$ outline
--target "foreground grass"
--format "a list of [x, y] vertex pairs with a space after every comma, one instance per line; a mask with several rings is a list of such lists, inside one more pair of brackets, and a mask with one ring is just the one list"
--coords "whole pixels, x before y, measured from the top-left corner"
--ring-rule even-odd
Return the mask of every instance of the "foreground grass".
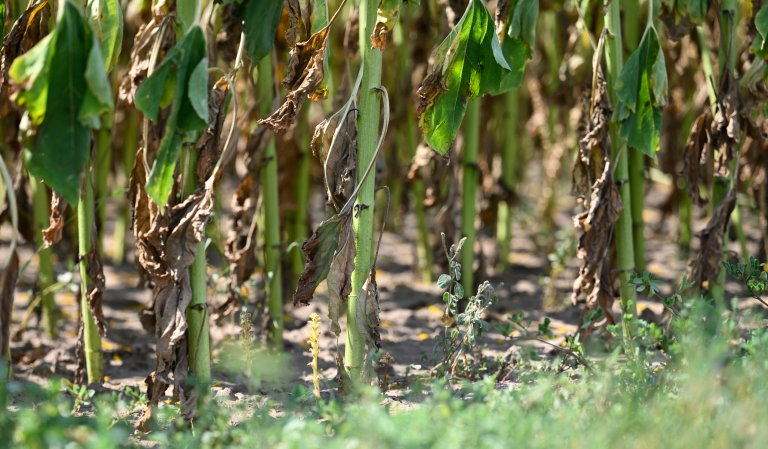
[[[438, 379], [420, 386], [412, 386], [405, 403], [386, 401], [373, 389], [361, 391], [346, 400], [313, 400], [309, 391], [299, 387], [285, 402], [246, 410], [246, 404], [223, 407], [215, 397], [203, 397], [193, 430], [179, 421], [174, 407], [164, 407], [156, 423], [158, 430], [148, 435], [131, 438], [132, 429], [126, 412], [136, 408], [139, 396], [96, 395], [92, 400], [86, 391], [62, 394], [59, 382], [46, 389], [3, 382], [0, 392], [4, 404], [0, 421], [0, 439], [18, 447], [41, 448], [75, 447], [110, 448], [152, 444], [162, 447], [241, 448], [267, 447], [290, 448], [483, 448], [512, 447], [541, 448], [768, 448], [768, 387], [764, 379], [768, 362], [768, 337], [762, 329], [747, 331], [739, 326], [747, 320], [719, 311], [687, 319], [665, 355], [667, 362], [660, 364], [657, 349], [635, 342], [623, 345], [587, 370], [583, 368], [562, 370], [563, 364], [557, 359], [535, 364], [520, 362], [518, 384], [501, 387], [493, 379], [457, 386]], [[73, 401], [93, 403], [83, 416], [72, 415]]]

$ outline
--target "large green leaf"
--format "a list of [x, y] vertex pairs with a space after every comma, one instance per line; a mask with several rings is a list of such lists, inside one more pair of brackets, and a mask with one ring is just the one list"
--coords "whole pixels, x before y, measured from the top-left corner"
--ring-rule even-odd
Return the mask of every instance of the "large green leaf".
[[660, 47], [657, 34], [653, 27], [648, 27], [645, 32], [638, 48], [630, 55], [617, 80], [615, 88], [618, 101], [614, 113], [614, 119], [621, 122], [621, 134], [627, 141], [630, 147], [637, 149], [654, 158], [659, 143], [662, 109], [666, 105], [668, 85], [664, 54]]
[[434, 150], [443, 155], [447, 153], [457, 134], [466, 110], [467, 101], [485, 94], [495, 95], [514, 87], [515, 75], [510, 67], [518, 65], [523, 55], [504, 54], [497, 36], [493, 19], [481, 0], [471, 0], [463, 16], [442, 43], [435, 49], [435, 61], [433, 70], [425, 80], [420, 89], [421, 103], [419, 107], [420, 113], [420, 125], [428, 143]]
[[199, 26], [193, 26], [184, 37], [167, 55], [156, 71], [141, 84], [136, 92], [135, 103], [138, 109], [154, 122], [158, 120], [160, 109], [167, 106], [167, 99], [172, 97], [171, 109], [165, 125], [165, 131], [147, 182], [147, 192], [156, 204], [164, 207], [172, 189], [174, 180], [174, 174], [182, 145], [186, 142], [194, 141], [198, 132], [206, 128], [208, 121], [208, 86], [206, 46], [204, 35]]
[[119, 0], [91, 0], [87, 5], [87, 10], [88, 20], [92, 28], [96, 33], [99, 39], [102, 54], [104, 58], [105, 69], [108, 73], [115, 67], [121, 50], [124, 24], [123, 15]]
[[18, 104], [26, 107], [33, 124], [39, 126], [34, 142], [26, 154], [26, 166], [32, 175], [43, 180], [70, 202], [76, 202], [80, 191], [82, 171], [86, 164], [91, 147], [91, 128], [99, 126], [98, 115], [112, 110], [112, 99], [99, 46], [90, 27], [78, 8], [71, 1], [65, 1], [58, 21], [53, 32], [22, 57], [16, 59], [9, 72], [13, 80], [24, 87], [17, 99]]
[[246, 36], [248, 52], [252, 59], [254, 66], [263, 57], [271, 52], [283, 5], [283, 0], [247, 0], [244, 13], [244, 32]]

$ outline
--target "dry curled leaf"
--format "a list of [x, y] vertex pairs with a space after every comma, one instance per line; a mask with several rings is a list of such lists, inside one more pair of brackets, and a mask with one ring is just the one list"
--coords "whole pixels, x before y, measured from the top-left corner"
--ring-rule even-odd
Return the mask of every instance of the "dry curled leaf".
[[284, 131], [292, 125], [306, 98], [316, 101], [326, 97], [326, 92], [322, 84], [324, 76], [324, 61], [330, 26], [336, 15], [330, 20], [328, 25], [313, 34], [308, 38], [302, 40], [310, 26], [309, 17], [301, 17], [301, 9], [296, 0], [286, 2], [289, 24], [286, 33], [286, 39], [289, 43], [293, 43], [290, 53], [290, 58], [286, 68], [286, 74], [281, 84], [289, 91], [282, 105], [268, 117], [262, 119], [257, 122], [276, 132]]
[[14, 297], [14, 293], [19, 271], [19, 260], [17, 252], [14, 250], [10, 255], [8, 262], [0, 275], [0, 357], [4, 357], [8, 350], [10, 343], [10, 329], [12, 318], [12, 312]]
[[606, 91], [606, 83], [601, 70], [598, 64], [596, 72], [590, 103], [587, 125], [584, 135], [579, 141], [579, 153], [574, 164], [573, 173], [572, 192], [576, 195], [583, 198], [588, 196], [596, 180], [603, 172], [606, 158], [610, 151], [610, 141], [608, 137], [610, 118], [612, 113]]
[[623, 207], [618, 189], [613, 181], [611, 174], [611, 164], [606, 161], [602, 176], [593, 186], [588, 210], [577, 215], [574, 219], [574, 224], [582, 233], [579, 242], [577, 255], [581, 262], [578, 277], [574, 283], [572, 297], [575, 304], [582, 295], [586, 297], [587, 310], [601, 308], [610, 322], [614, 322], [611, 311], [614, 296], [609, 253], [611, 246], [614, 223], [618, 220], [619, 214]]
[[[133, 104], [136, 91], [147, 77], [150, 64], [150, 60], [152, 49], [160, 35], [162, 28], [162, 21], [167, 19], [156, 17], [149, 22], [142, 25], [136, 34], [133, 43], [130, 56], [130, 67], [127, 75], [123, 80], [120, 86], [119, 93], [119, 99], [129, 105]], [[160, 43], [158, 61], [162, 60], [162, 56], [175, 45], [175, 33], [171, 30], [165, 30], [162, 35], [164, 41]]]
[[66, 200], [55, 191], [53, 191], [51, 199], [50, 210], [49, 226], [42, 231], [44, 243], [46, 247], [50, 247], [61, 241], [62, 238], [66, 207], [67, 205]]
[[195, 401], [185, 384], [188, 369], [186, 332], [187, 326], [186, 311], [191, 301], [192, 294], [188, 270], [195, 258], [207, 224], [211, 217], [213, 209], [213, 190], [216, 180], [209, 178], [181, 203], [168, 207], [162, 212], [149, 198], [144, 188], [147, 174], [142, 161], [142, 149], [140, 149], [132, 175], [131, 184], [131, 194], [134, 205], [134, 231], [137, 249], [137, 258], [152, 282], [153, 288], [153, 307], [156, 338], [156, 368], [146, 379], [149, 404], [136, 427], [145, 428], [152, 415], [152, 410], [169, 385], [173, 387], [175, 396], [182, 402], [182, 412], [185, 418], [191, 418]]
[[17, 19], [3, 39], [2, 46], [0, 50], [0, 72], [2, 72], [2, 77], [0, 77], [0, 87], [9, 83], [8, 72], [14, 60], [19, 56], [25, 53], [44, 37], [48, 34], [48, 27], [50, 16], [50, 7], [47, 0], [33, 2]]
[[377, 16], [373, 32], [371, 36], [371, 47], [383, 50], [387, 45], [391, 39], [391, 35], [397, 22], [399, 13], [399, 7], [402, 0], [380, 0], [377, 12]]
[[333, 261], [345, 241], [341, 239], [352, 232], [351, 212], [343, 214], [336, 215], [322, 222], [309, 238], [302, 246], [306, 261], [306, 265], [299, 278], [297, 288], [293, 298], [294, 305], [303, 304], [309, 304], [318, 285], [327, 278]]
[[[327, 195], [329, 204], [339, 211], [347, 201], [354, 189], [357, 176], [357, 121], [354, 115], [342, 109], [316, 126], [311, 143], [313, 155], [322, 162]], [[334, 135], [338, 135], [334, 143]]]
[[358, 330], [365, 338], [369, 352], [379, 349], [381, 340], [379, 331], [380, 319], [380, 310], [377, 283], [375, 276], [375, 269], [372, 269], [370, 274], [364, 283], [357, 297], [356, 307], [355, 311]]
[[689, 194], [695, 203], [700, 206], [706, 204], [706, 199], [702, 197], [700, 190], [700, 185], [703, 181], [708, 185], [712, 182], [711, 164], [712, 152], [708, 143], [709, 139], [709, 130], [711, 125], [712, 115], [708, 108], [695, 120], [688, 138], [684, 154], [683, 175], [685, 177]]
[[351, 279], [355, 266], [354, 259], [355, 261], [356, 251], [354, 233], [351, 226], [344, 226], [339, 237], [339, 247], [329, 269], [326, 281], [327, 281], [329, 301], [329, 318], [331, 322], [331, 330], [338, 337], [341, 332], [341, 328], [339, 324], [339, 319], [346, 303], [346, 299], [350, 293], [351, 289]]
[[693, 257], [689, 265], [691, 282], [698, 288], [705, 289], [714, 283], [719, 275], [722, 264], [724, 237], [730, 217], [736, 205], [736, 189], [731, 189], [729, 193], [715, 209], [713, 215], [705, 228], [697, 234], [700, 241], [700, 249]]

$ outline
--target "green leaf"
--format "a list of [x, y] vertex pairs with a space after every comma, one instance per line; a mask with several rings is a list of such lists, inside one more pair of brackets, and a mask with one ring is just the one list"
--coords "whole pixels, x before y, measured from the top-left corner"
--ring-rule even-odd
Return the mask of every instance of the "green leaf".
[[754, 22], [757, 33], [754, 38], [750, 47], [750, 50], [757, 55], [764, 59], [768, 59], [768, 48], [766, 48], [766, 39], [768, 39], [768, 3], [764, 3], [755, 16]]
[[[78, 200], [81, 183], [81, 173], [87, 161], [91, 146], [91, 130], [78, 117], [88, 91], [90, 91], [86, 78], [90, 50], [95, 47], [93, 33], [77, 7], [71, 1], [66, 1], [50, 42], [47, 53], [48, 57], [47, 91], [56, 95], [47, 95], [44, 114], [35, 142], [26, 155], [27, 168], [32, 175], [43, 180], [72, 204]], [[98, 67], [102, 68], [100, 60]]]
[[638, 48], [630, 55], [617, 80], [615, 88], [618, 101], [614, 113], [614, 120], [621, 122], [621, 134], [627, 141], [630, 147], [637, 149], [654, 158], [659, 144], [662, 110], [666, 104], [668, 85], [664, 55], [659, 44], [658, 37], [653, 27], [647, 27]]
[[444, 290], [449, 288], [452, 282], [452, 279], [450, 275], [445, 274], [441, 274], [438, 279], [437, 281], [437, 285], [439, 288]]
[[0, 38], [4, 37], [5, 35], [5, 22], [7, 10], [7, 5], [5, 0], [0, 0]]
[[15, 83], [25, 87], [18, 95], [16, 101], [18, 105], [26, 109], [33, 124], [38, 126], [42, 121], [46, 112], [46, 107], [48, 87], [48, 74], [50, 66], [50, 55], [53, 50], [55, 31], [41, 40], [30, 50], [15, 59], [9, 70], [10, 79]]
[[539, 0], [512, 0], [507, 19], [502, 23], [506, 30], [502, 34], [501, 47], [504, 58], [508, 63], [511, 72], [502, 81], [502, 91], [519, 87], [522, 81], [526, 62], [532, 57], [536, 42], [535, 34], [539, 11]]
[[138, 109], [154, 123], [158, 120], [160, 108], [167, 106], [166, 99], [172, 94], [171, 110], [165, 125], [165, 131], [147, 182], [147, 192], [154, 202], [164, 208], [173, 186], [175, 169], [182, 145], [186, 142], [194, 141], [197, 133], [207, 127], [208, 115], [207, 59], [205, 39], [200, 26], [193, 26], [180, 42], [171, 50], [156, 71], [142, 83], [137, 90], [135, 103]]
[[114, 106], [110, 84], [104, 68], [104, 61], [101, 54], [101, 50], [94, 37], [86, 64], [85, 77], [87, 87], [84, 100], [79, 111], [78, 119], [84, 124], [92, 128], [100, 128], [100, 116], [113, 110]]
[[254, 65], [265, 56], [271, 52], [283, 5], [283, 0], [248, 0], [245, 8], [244, 27], [244, 31], [247, 41], [247, 49]]
[[203, 3], [195, 0], [180, 0], [176, 2], [176, 13], [178, 26], [177, 36], [180, 37], [185, 35], [192, 27], [195, 24], [196, 20], [200, 15], [199, 9]]
[[115, 66], [119, 57], [122, 46], [122, 42], [124, 23], [123, 14], [119, 0], [91, 0], [87, 5], [88, 22], [97, 35], [102, 54], [104, 58], [104, 70], [109, 73]]
[[426, 79], [419, 90], [421, 97], [420, 112], [420, 126], [427, 142], [434, 150], [443, 155], [447, 153], [456, 137], [465, 113], [467, 102], [471, 99], [486, 94], [494, 95], [506, 91], [514, 85], [515, 75], [510, 67], [517, 67], [518, 62], [510, 59], [520, 56], [505, 54], [498, 40], [493, 19], [481, 0], [471, 0], [463, 16], [435, 51], [435, 61], [433, 71]]

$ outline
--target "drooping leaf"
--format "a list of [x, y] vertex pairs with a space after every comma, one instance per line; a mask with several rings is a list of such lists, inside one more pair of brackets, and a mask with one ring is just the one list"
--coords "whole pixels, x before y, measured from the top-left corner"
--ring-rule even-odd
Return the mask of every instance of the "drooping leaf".
[[[80, 191], [81, 174], [91, 148], [91, 128], [99, 126], [97, 115], [112, 109], [111, 94], [104, 70], [104, 65], [95, 36], [77, 7], [67, 0], [51, 37], [41, 40], [36, 47], [15, 61], [9, 73], [14, 81], [26, 87], [16, 100], [28, 108], [33, 124], [40, 123], [35, 141], [26, 155], [27, 168], [32, 175], [44, 181], [71, 203], [76, 202]], [[38, 94], [44, 99], [31, 97]]]
[[[27, 52], [48, 34], [51, 8], [46, 0], [38, 0], [30, 4], [15, 21], [7, 34], [2, 34], [2, 46], [0, 50], [0, 70], [3, 74], [0, 78], [0, 87], [9, 81], [8, 73], [11, 66], [17, 57]], [[7, 9], [7, 4], [2, 0], [3, 8]], [[0, 28], [4, 27], [4, 14]]]
[[395, 26], [398, 20], [399, 10], [402, 0], [380, 0], [377, 11], [377, 18], [374, 26], [374, 30], [371, 36], [371, 43], [373, 48], [384, 49], [388, 43]]
[[244, 13], [244, 32], [246, 36], [248, 53], [251, 57], [254, 66], [265, 56], [271, 52], [275, 39], [278, 24], [280, 20], [283, 4], [283, 0], [247, 0]]
[[100, 44], [101, 52], [104, 58], [104, 69], [108, 72], [112, 70], [115, 66], [119, 57], [122, 46], [122, 41], [124, 24], [122, 8], [119, 0], [92, 0], [87, 3], [87, 9], [88, 21], [98, 38]]
[[464, 116], [468, 100], [487, 94], [498, 94], [514, 86], [515, 77], [510, 67], [510, 57], [516, 58], [520, 55], [504, 55], [497, 36], [493, 19], [481, 0], [471, 0], [463, 16], [445, 39], [434, 51], [434, 66], [419, 88], [420, 103], [418, 109], [420, 126], [430, 147], [442, 155], [446, 154], [455, 139]]
[[341, 237], [346, 234], [345, 229], [351, 226], [351, 213], [342, 215], [336, 215], [322, 222], [302, 247], [307, 262], [304, 269], [299, 278], [296, 292], [293, 297], [294, 305], [301, 304], [309, 304], [318, 285], [327, 278], [331, 265], [342, 242]]
[[171, 110], [165, 125], [165, 132], [160, 143], [155, 160], [147, 181], [147, 193], [160, 208], [165, 206], [173, 186], [175, 170], [182, 144], [196, 139], [196, 133], [206, 128], [208, 123], [207, 60], [205, 38], [199, 26], [194, 26], [168, 54], [156, 71], [142, 83], [136, 91], [135, 102], [138, 109], [153, 121], [157, 121], [160, 109], [164, 107], [172, 89]]
[[621, 135], [627, 140], [630, 147], [637, 149], [654, 158], [658, 147], [661, 128], [662, 109], [666, 105], [668, 85], [664, 55], [659, 44], [658, 37], [653, 27], [648, 27], [645, 32], [638, 48], [630, 55], [619, 76], [615, 88], [618, 101], [614, 111], [614, 119], [621, 122]]
[[[328, 203], [334, 207], [338, 213], [351, 194], [357, 181], [357, 121], [355, 116], [343, 108], [316, 126], [311, 143], [313, 155], [319, 159], [323, 166], [324, 179]], [[335, 143], [332, 139], [336, 136]]]
[[331, 322], [331, 329], [334, 334], [338, 336], [341, 332], [339, 320], [342, 315], [347, 298], [351, 291], [351, 277], [355, 266], [354, 262], [356, 251], [354, 237], [354, 233], [351, 226], [343, 226], [341, 230], [341, 234], [339, 238], [339, 247], [331, 263], [329, 271], [326, 279], [327, 283], [329, 300], [329, 318]]
[[315, 101], [326, 97], [327, 91], [323, 84], [325, 65], [326, 48], [331, 22], [307, 38], [306, 36], [312, 28], [308, 14], [311, 9], [301, 9], [298, 0], [289, 0], [286, 5], [289, 23], [286, 32], [286, 40], [291, 46], [290, 57], [282, 84], [288, 91], [287, 95], [281, 106], [266, 118], [259, 120], [258, 124], [266, 126], [275, 132], [280, 132], [289, 128], [293, 123], [304, 102], [308, 99]]

